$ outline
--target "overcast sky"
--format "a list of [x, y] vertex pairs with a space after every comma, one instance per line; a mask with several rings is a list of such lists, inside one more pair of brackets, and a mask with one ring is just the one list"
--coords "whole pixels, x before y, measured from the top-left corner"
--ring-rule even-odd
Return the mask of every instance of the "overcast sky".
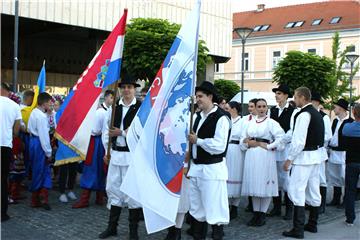
[[318, 2], [327, 1], [325, 0], [231, 0], [232, 2], [232, 11], [235, 12], [247, 11], [252, 10], [256, 10], [258, 4], [265, 4], [265, 8], [277, 7], [280, 6], [293, 5], [307, 3]]

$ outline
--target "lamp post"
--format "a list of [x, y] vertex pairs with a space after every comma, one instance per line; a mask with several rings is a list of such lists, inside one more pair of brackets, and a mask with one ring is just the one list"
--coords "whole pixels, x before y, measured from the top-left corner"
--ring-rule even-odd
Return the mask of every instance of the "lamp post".
[[353, 69], [355, 61], [358, 59], [359, 55], [355, 54], [348, 54], [347, 53], [346, 58], [350, 63], [351, 64], [350, 81], [350, 97], [349, 101], [350, 109], [350, 116], [352, 112], [352, 87], [353, 73]]
[[235, 28], [234, 30], [241, 40], [242, 46], [242, 56], [241, 79], [241, 117], [243, 117], [244, 113], [244, 72], [245, 50], [245, 46], [246, 40], [253, 31], [253, 29], [251, 28], [244, 27], [242, 28]]

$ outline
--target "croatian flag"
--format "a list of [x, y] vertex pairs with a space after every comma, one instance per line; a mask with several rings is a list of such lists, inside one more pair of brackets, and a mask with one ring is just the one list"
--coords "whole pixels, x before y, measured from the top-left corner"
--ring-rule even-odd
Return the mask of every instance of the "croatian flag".
[[[107, 39], [78, 80], [70, 93], [67, 97], [61, 108], [58, 117], [58, 122], [55, 134], [56, 138], [69, 147], [80, 156], [81, 159], [85, 159], [95, 119], [95, 113], [98, 106], [100, 95], [103, 89], [115, 82], [120, 78], [120, 72], [121, 66], [125, 32], [127, 13], [125, 8], [123, 16], [110, 34]], [[74, 161], [78, 161], [78, 158], [71, 156]], [[54, 165], [60, 165], [67, 162], [64, 161]]]
[[[183, 164], [187, 147], [187, 135], [189, 131], [190, 119], [190, 101], [194, 88], [194, 83], [196, 72], [199, 16], [200, 18], [200, 2], [199, 0], [186, 22], [181, 29], [175, 40], [176, 50], [166, 66], [167, 70], [158, 93], [148, 114], [144, 114], [147, 118], [143, 118], [140, 111], [138, 115], [140, 121], [144, 121], [144, 128], [132, 156], [134, 160], [131, 164], [120, 188], [124, 193], [142, 204], [147, 232], [152, 233], [174, 225], [179, 205], [183, 172]], [[150, 91], [148, 101], [152, 100]]]

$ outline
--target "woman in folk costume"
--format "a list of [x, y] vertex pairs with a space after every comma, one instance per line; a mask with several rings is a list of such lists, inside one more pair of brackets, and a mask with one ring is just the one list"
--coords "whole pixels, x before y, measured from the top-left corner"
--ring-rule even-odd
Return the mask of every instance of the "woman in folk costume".
[[225, 110], [229, 112], [231, 116], [232, 126], [230, 135], [228, 148], [226, 156], [226, 162], [228, 170], [228, 177], [227, 184], [228, 194], [230, 209], [230, 220], [236, 218], [238, 213], [238, 207], [240, 202], [241, 186], [242, 186], [243, 170], [244, 154], [240, 147], [240, 142], [241, 134], [244, 128], [239, 114], [241, 111], [241, 105], [235, 101], [231, 101], [225, 105]]
[[242, 188], [242, 195], [248, 196], [252, 196], [253, 209], [254, 213], [253, 218], [248, 222], [247, 226], [261, 226], [265, 224], [265, 216], [273, 196], [278, 196], [278, 184], [276, 160], [275, 149], [282, 149], [283, 147], [281, 140], [285, 133], [279, 124], [279, 123], [267, 116], [268, 107], [265, 99], [258, 99], [256, 103], [256, 110], [258, 115], [249, 123], [247, 130], [243, 133], [241, 141], [241, 146], [243, 150], [247, 149], [245, 156], [244, 167], [244, 172]]

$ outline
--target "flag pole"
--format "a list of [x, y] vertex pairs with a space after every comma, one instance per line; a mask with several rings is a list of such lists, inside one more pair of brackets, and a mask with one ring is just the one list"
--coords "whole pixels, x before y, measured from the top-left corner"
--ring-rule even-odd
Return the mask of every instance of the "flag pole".
[[[195, 89], [197, 81], [197, 68], [198, 48], [198, 42], [199, 30], [200, 14], [201, 0], [198, 0], [197, 2], [199, 10], [199, 18], [197, 24], [197, 28], [195, 42], [194, 64], [193, 70], [194, 68], [193, 75], [193, 86], [191, 94], [191, 98], [190, 115], [190, 127], [189, 132], [192, 133], [193, 133], [193, 117], [195, 113], [195, 107], [194, 109], [195, 99]], [[190, 154], [188, 165], [188, 171], [190, 168], [191, 161], [190, 161], [192, 154], [192, 148], [193, 144], [191, 143], [189, 143], [189, 156]]]
[[[114, 99], [112, 106], [111, 119], [110, 123], [109, 124], [109, 130], [113, 128], [114, 126], [113, 127], [115, 116], [115, 112], [117, 97], [118, 88], [117, 87], [118, 85], [121, 81], [121, 71], [122, 63], [119, 69], [119, 73], [118, 76], [120, 76], [119, 80], [113, 83]], [[107, 154], [106, 156], [109, 162], [111, 156], [110, 154], [110, 150], [112, 142], [112, 138], [109, 133], [109, 136], [107, 150]], [[126, 14], [125, 18], [125, 22], [126, 22], [127, 14], [128, 9], [126, 7], [124, 10], [124, 15]], [[119, 51], [123, 51], [123, 47], [122, 49]]]

